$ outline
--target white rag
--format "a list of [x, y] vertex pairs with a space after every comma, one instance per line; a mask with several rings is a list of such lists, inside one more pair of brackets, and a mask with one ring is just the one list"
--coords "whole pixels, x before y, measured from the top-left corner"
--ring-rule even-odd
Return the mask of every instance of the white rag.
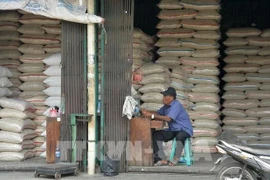
[[124, 103], [122, 112], [122, 116], [125, 116], [126, 115], [129, 120], [131, 119], [136, 106], [137, 105], [138, 105], [137, 101], [132, 97], [130, 96], [126, 96], [125, 102]]

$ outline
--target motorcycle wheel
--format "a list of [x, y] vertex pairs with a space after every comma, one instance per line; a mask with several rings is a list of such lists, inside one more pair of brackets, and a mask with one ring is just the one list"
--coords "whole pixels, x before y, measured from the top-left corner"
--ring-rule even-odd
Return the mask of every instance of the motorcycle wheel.
[[[242, 172], [243, 165], [238, 164], [236, 163], [232, 163], [234, 164], [229, 164], [221, 168], [218, 172], [217, 177], [216, 175], [216, 180], [240, 180], [239, 177]], [[246, 169], [244, 175], [245, 173], [244, 178], [243, 176], [241, 180], [257, 180], [257, 179], [254, 173], [250, 169]]]

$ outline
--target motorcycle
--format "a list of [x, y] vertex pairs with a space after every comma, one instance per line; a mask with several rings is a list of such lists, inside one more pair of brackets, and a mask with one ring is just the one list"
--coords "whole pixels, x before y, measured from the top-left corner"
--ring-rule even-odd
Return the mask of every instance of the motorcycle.
[[214, 172], [219, 169], [217, 173], [216, 180], [258, 180], [256, 179], [265, 180], [270, 180], [270, 149], [257, 149], [246, 146], [234, 144], [227, 143], [226, 141], [220, 140], [216, 146], [219, 153], [223, 154], [223, 157], [219, 158], [215, 163], [215, 165], [210, 171]]

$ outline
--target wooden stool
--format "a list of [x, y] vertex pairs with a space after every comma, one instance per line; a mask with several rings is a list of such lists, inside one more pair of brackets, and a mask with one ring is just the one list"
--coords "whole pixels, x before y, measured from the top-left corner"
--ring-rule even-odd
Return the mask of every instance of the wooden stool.
[[[189, 166], [193, 164], [193, 155], [191, 146], [191, 142], [190, 138], [187, 138], [184, 145], [184, 156], [182, 156], [179, 160], [179, 162], [184, 163]], [[173, 160], [175, 154], [177, 143], [176, 144], [176, 139], [174, 138], [173, 140], [171, 153], [170, 156], [170, 160]]]

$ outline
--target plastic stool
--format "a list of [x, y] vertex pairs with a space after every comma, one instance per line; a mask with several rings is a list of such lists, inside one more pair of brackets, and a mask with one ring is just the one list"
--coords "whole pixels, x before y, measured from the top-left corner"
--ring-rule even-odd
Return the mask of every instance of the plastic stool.
[[[189, 166], [193, 164], [193, 155], [191, 147], [191, 143], [190, 138], [187, 138], [184, 145], [184, 156], [182, 156], [179, 160], [179, 162], [184, 163]], [[176, 139], [174, 138], [173, 140], [171, 153], [170, 156], [170, 160], [173, 160], [175, 154], [177, 143], [176, 144]]]

